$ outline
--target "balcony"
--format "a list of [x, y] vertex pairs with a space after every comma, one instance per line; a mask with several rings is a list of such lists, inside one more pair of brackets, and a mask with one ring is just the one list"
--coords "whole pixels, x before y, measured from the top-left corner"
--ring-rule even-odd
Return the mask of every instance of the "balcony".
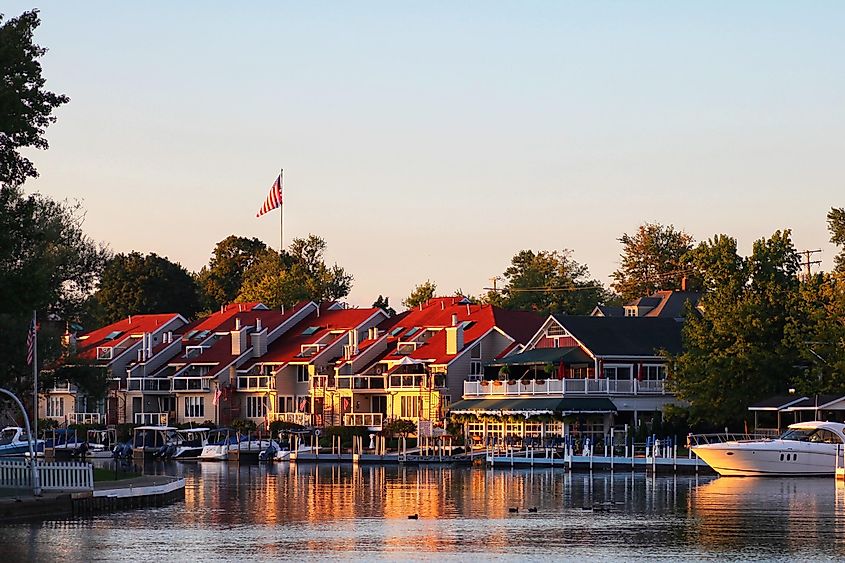
[[430, 374], [398, 374], [394, 373], [389, 376], [389, 387], [394, 389], [421, 388], [428, 388], [429, 382], [433, 388], [441, 388], [446, 386], [445, 374], [440, 373]]
[[172, 389], [171, 379], [167, 378], [157, 378], [127, 378], [125, 390], [128, 391], [138, 391], [148, 393], [170, 393]]
[[367, 391], [367, 390], [384, 391], [385, 387], [385, 377], [382, 375], [348, 375], [344, 376], [338, 376], [337, 381], [337, 389], [347, 389]]
[[237, 391], [254, 392], [259, 392], [268, 391], [274, 388], [275, 378], [271, 376], [237, 376]]
[[290, 423], [308, 427], [313, 426], [313, 415], [309, 413], [288, 412], [290, 413], [276, 413], [272, 415], [272, 420]]
[[172, 380], [172, 390], [177, 392], [192, 391], [198, 391], [205, 392], [210, 391], [210, 385], [211, 377], [174, 377]]
[[102, 424], [103, 416], [99, 413], [89, 413], [76, 412], [68, 414], [68, 423], [77, 425], [81, 424], [88, 425], [93, 425]]
[[344, 415], [343, 422], [344, 426], [363, 426], [375, 431], [381, 431], [383, 423], [383, 413], [348, 413]]
[[134, 421], [135, 425], [154, 426], [166, 426], [168, 423], [168, 413], [134, 413]]
[[73, 394], [77, 393], [77, 386], [73, 385], [68, 382], [58, 382], [49, 389], [48, 393], [66, 393]]
[[664, 380], [649, 380], [645, 381], [631, 380], [597, 379], [551, 379], [547, 380], [529, 380], [512, 382], [500, 381], [464, 381], [464, 397], [520, 397], [543, 396], [587, 395], [663, 395], [667, 394]]
[[312, 389], [331, 389], [335, 388], [335, 375], [315, 375], [309, 379], [310, 385]]

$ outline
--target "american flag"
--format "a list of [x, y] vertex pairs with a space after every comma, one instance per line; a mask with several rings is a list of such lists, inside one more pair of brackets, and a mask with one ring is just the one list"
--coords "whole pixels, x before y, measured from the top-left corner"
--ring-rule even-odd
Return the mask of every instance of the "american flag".
[[27, 365], [32, 365], [34, 357], [36, 337], [36, 332], [38, 328], [34, 319], [33, 319], [30, 324], [27, 336]]
[[280, 173], [272, 186], [268, 195], [263, 205], [255, 217], [259, 217], [268, 212], [281, 206], [282, 204], [282, 177]]

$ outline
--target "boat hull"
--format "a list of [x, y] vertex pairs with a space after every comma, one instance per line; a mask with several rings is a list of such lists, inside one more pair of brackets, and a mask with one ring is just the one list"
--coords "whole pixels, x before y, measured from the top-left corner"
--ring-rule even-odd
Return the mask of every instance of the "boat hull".
[[693, 452], [719, 474], [723, 476], [831, 476], [835, 474], [836, 460], [836, 446], [832, 444], [815, 444], [791, 441], [772, 440], [749, 442], [729, 442], [696, 446], [692, 448]]

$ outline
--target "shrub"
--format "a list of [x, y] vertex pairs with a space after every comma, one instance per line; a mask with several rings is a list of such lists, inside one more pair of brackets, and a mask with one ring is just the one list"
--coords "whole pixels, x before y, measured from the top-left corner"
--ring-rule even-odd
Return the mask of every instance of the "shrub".
[[257, 429], [257, 425], [254, 421], [246, 419], [236, 419], [232, 421], [231, 426], [234, 429], [242, 433], [246, 433], [253, 432]]

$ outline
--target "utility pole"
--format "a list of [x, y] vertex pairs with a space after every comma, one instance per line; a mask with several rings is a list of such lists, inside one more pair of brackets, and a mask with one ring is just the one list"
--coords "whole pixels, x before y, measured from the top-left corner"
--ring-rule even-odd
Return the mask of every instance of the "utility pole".
[[811, 255], [816, 253], [820, 253], [822, 249], [817, 249], [815, 250], [804, 250], [799, 253], [805, 257], [805, 259], [802, 263], [804, 270], [805, 281], [809, 281], [812, 274], [811, 269], [812, 266], [821, 264], [821, 260], [811, 260]]

